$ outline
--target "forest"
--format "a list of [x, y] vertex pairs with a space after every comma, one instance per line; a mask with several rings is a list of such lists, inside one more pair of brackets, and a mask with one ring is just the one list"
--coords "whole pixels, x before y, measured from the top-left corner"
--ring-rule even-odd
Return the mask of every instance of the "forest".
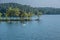
[[1, 4], [0, 5], [0, 16], [5, 17], [6, 16], [10, 17], [8, 16], [12, 17], [13, 16], [14, 17], [21, 16], [25, 15], [23, 16], [27, 15], [31, 16], [34, 15], [38, 15], [42, 14], [42, 11], [41, 11], [36, 8], [34, 8], [28, 5], [23, 5], [15, 3], [3, 3]]
[[[1, 4], [0, 5], [0, 21], [2, 19], [2, 20], [6, 20], [7, 19], [8, 20], [14, 20], [14, 19], [11, 19], [12, 17], [17, 19], [15, 19], [16, 20], [25, 20], [25, 18], [29, 20], [30, 20], [30, 17], [35, 16], [37, 16], [39, 18], [41, 14], [42, 16], [42, 11], [41, 11], [36, 8], [34, 8], [28, 5], [23, 5], [15, 3], [3, 3]], [[17, 17], [19, 17], [19, 19], [16, 18]], [[4, 18], [6, 19], [4, 19], [2, 18]]]

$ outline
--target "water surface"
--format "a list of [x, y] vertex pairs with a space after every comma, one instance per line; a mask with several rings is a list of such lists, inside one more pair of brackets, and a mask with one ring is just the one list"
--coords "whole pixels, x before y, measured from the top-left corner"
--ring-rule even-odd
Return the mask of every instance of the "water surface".
[[22, 21], [14, 22], [0, 22], [0, 40], [60, 40], [60, 15], [43, 15], [40, 17], [40, 21], [31, 21], [25, 22], [26, 21], [22, 22], [24, 21], [20, 22]]

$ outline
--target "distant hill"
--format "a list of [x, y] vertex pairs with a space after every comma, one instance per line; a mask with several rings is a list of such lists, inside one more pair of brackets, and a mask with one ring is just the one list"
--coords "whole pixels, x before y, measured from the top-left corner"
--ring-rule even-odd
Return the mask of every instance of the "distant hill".
[[60, 14], [60, 8], [53, 8], [47, 7], [41, 8], [41, 7], [37, 9], [40, 10], [44, 13], [42, 14]]
[[52, 8], [46, 7], [42, 7], [36, 8], [38, 7], [32, 7], [28, 5], [24, 5], [16, 3], [1, 3], [0, 6], [0, 12], [2, 13], [6, 13], [6, 11], [9, 7], [13, 7], [13, 8], [17, 7], [18, 8], [22, 11], [31, 12], [36, 14], [38, 12], [36, 11], [41, 12], [44, 14], [60, 14], [60, 8]]

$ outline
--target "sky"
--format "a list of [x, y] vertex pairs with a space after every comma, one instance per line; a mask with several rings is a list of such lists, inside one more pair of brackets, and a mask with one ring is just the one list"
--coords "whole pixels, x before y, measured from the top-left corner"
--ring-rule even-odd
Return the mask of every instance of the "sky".
[[26, 5], [29, 5], [33, 7], [51, 7], [56, 8], [60, 8], [60, 0], [0, 0], [0, 3], [7, 3], [11, 2], [15, 3], [13, 2], [18, 3]]

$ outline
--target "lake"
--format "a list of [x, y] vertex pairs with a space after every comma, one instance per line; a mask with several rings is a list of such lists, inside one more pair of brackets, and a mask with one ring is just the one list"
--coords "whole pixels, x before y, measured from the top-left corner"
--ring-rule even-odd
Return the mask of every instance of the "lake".
[[0, 22], [0, 40], [60, 40], [60, 15], [43, 15], [40, 17], [40, 21], [18, 21], [14, 22], [16, 21], [12, 22], [14, 21], [10, 22]]

